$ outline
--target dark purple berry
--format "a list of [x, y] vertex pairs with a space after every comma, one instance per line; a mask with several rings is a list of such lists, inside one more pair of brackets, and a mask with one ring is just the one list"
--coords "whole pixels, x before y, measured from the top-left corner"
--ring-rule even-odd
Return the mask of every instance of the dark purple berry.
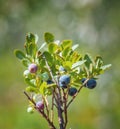
[[47, 80], [47, 84], [53, 84], [53, 81], [51, 80]]
[[89, 79], [86, 83], [86, 87], [90, 89], [92, 89], [96, 87], [97, 83], [95, 79]]
[[28, 69], [30, 73], [36, 73], [38, 68], [39, 67], [35, 64], [33, 63], [29, 65]]
[[85, 82], [86, 78], [82, 78], [81, 81], [83, 84]]
[[77, 89], [73, 87], [71, 87], [68, 92], [68, 93], [70, 96], [74, 96], [77, 92]]
[[44, 108], [44, 103], [42, 101], [38, 101], [36, 104], [36, 108], [39, 110], [43, 110]]

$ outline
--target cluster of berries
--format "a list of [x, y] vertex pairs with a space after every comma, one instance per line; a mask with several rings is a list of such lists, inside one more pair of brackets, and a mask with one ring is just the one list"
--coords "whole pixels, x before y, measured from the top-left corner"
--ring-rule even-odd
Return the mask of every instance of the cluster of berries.
[[[77, 88], [73, 87], [71, 87], [69, 86], [70, 82], [70, 76], [66, 74], [62, 74], [64, 75], [61, 75], [58, 81], [59, 81], [59, 86], [64, 89], [68, 88], [69, 87], [68, 93], [70, 96], [74, 96], [77, 92]], [[90, 79], [83, 78], [81, 81], [85, 88], [86, 87], [90, 89], [91, 89], [95, 88], [97, 84], [96, 80], [92, 78]], [[34, 63], [33, 63], [29, 65], [28, 70], [29, 73], [36, 73], [38, 69], [38, 66]], [[43, 110], [44, 108], [44, 103], [42, 101], [38, 101], [36, 104], [36, 108], [39, 110]], [[59, 69], [60, 72], [65, 72], [66, 70], [65, 71], [64, 67], [60, 66]], [[51, 84], [54, 82], [51, 80], [47, 80], [47, 84]], [[23, 73], [26, 74], [28, 73]]]

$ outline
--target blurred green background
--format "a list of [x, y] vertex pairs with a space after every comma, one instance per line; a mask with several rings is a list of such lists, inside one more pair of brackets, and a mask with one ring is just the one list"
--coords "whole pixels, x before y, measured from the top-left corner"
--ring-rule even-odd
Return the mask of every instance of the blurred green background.
[[72, 39], [75, 43], [79, 43], [80, 47], [79, 51], [84, 54], [85, 52], [91, 53], [92, 56], [98, 55], [102, 56], [106, 64], [112, 63], [111, 69], [104, 74], [100, 76], [97, 87], [93, 90], [83, 89], [79, 96], [77, 98], [75, 102], [70, 106], [69, 113], [69, 120], [68, 129], [119, 129], [120, 127], [120, 67], [119, 69], [120, 63], [120, 20], [120, 0], [0, 0], [0, 129], [47, 129], [48, 127], [46, 123], [43, 118], [36, 113], [31, 115], [26, 112], [28, 102], [26, 98], [23, 94], [23, 89], [25, 89], [26, 84], [25, 84], [22, 76], [24, 68], [20, 62], [14, 57], [13, 50], [16, 48], [23, 49], [23, 45], [25, 40], [25, 36], [27, 32], [38, 33], [40, 45], [43, 41], [43, 33], [48, 31], [56, 35], [56, 39], [60, 40], [67, 39]]

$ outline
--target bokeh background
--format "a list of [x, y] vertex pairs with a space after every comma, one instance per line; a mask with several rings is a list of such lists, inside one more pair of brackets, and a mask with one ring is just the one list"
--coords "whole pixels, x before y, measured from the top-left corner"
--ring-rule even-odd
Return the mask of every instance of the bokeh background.
[[47, 129], [48, 127], [46, 123], [43, 118], [36, 113], [31, 115], [26, 112], [28, 102], [26, 98], [23, 94], [23, 88], [24, 90], [26, 85], [22, 77], [24, 68], [20, 62], [14, 57], [13, 50], [16, 48], [23, 49], [23, 45], [25, 40], [25, 36], [27, 32], [37, 33], [39, 37], [39, 44], [42, 44], [43, 40], [43, 33], [48, 31], [56, 35], [56, 39], [60, 40], [67, 39], [72, 39], [74, 43], [79, 43], [81, 48], [77, 49], [82, 53], [91, 53], [92, 56], [98, 55], [102, 56], [106, 64], [112, 63], [111, 69], [104, 74], [100, 76], [97, 87], [93, 90], [83, 89], [79, 96], [78, 96], [76, 100], [71, 106], [69, 110], [69, 120], [68, 129], [119, 129], [120, 127], [120, 61], [120, 0], [0, 0], [0, 129]]

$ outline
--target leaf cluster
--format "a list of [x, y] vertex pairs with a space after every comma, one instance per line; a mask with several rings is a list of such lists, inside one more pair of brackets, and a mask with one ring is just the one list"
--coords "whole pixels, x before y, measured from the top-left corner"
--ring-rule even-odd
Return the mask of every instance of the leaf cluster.
[[[25, 92], [24, 92], [30, 101], [28, 111], [32, 113], [32, 109], [36, 108], [36, 104], [37, 100], [34, 95], [41, 95], [41, 100], [44, 102], [46, 111], [42, 109], [43, 110], [39, 110], [39, 111], [42, 115], [48, 122], [52, 129], [56, 129], [53, 122], [54, 110], [53, 108], [56, 107], [58, 114], [60, 129], [65, 129], [67, 124], [67, 109], [72, 102], [83, 87], [85, 87], [85, 83], [90, 79], [93, 78], [96, 80], [100, 74], [101, 74], [111, 66], [111, 64], [105, 65], [101, 56], [97, 56], [93, 58], [88, 54], [82, 55], [77, 51], [76, 50], [79, 46], [79, 44], [73, 44], [71, 40], [56, 41], [53, 34], [47, 32], [44, 34], [44, 38], [45, 42], [40, 46], [39, 47], [38, 40], [38, 36], [34, 34], [30, 33], [27, 34], [24, 46], [24, 51], [19, 50], [15, 50], [14, 52], [16, 56], [22, 63], [26, 68], [23, 74], [24, 76], [25, 81], [27, 84], [26, 91], [30, 93], [32, 93], [32, 98]], [[31, 64], [36, 64], [33, 66], [37, 66], [38, 67], [34, 70], [37, 72], [30, 72], [29, 68]], [[47, 97], [51, 95], [52, 104], [49, 103]], [[60, 82], [60, 78], [61, 76], [64, 81], [64, 77], [68, 79], [66, 81]], [[86, 78], [84, 79], [86, 80], [83, 84], [82, 79]], [[69, 101], [69, 96], [73, 98]], [[66, 87], [61, 87], [61, 86], [65, 86]], [[51, 111], [51, 116], [50, 113], [50, 109]], [[64, 113], [64, 118], [63, 116]]]

